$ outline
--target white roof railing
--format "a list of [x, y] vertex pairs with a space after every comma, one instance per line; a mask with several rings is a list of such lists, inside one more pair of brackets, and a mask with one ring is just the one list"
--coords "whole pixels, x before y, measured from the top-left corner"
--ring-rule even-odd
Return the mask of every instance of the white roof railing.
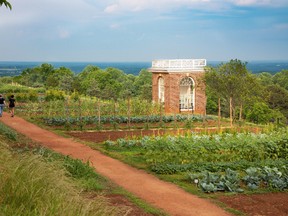
[[203, 71], [205, 66], [206, 66], [206, 59], [169, 59], [165, 60], [153, 60], [151, 69], [154, 70], [176, 71], [187, 71], [191, 70], [196, 71]]

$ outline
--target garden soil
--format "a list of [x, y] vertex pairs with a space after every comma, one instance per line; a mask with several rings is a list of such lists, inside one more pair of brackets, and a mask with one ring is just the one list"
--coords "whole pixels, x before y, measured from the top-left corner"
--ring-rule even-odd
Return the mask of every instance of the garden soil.
[[[0, 118], [1, 121], [12, 128], [42, 145], [55, 151], [81, 160], [85, 162], [89, 161], [98, 173], [108, 178], [118, 185], [154, 206], [165, 211], [170, 215], [185, 216], [198, 216], [205, 215], [209, 216], [224, 215], [230, 214], [208, 200], [197, 197], [188, 193], [174, 185], [160, 180], [155, 177], [140, 170], [131, 167], [123, 163], [104, 155], [98, 151], [94, 150], [87, 146], [76, 141], [72, 138], [64, 138], [49, 131], [41, 128], [24, 120], [16, 116], [12, 118], [5, 112], [4, 116]], [[249, 195], [223, 196], [218, 199], [227, 205], [227, 207], [231, 207], [246, 213], [248, 215], [288, 215], [288, 208], [286, 203], [288, 199], [288, 193], [277, 193], [273, 194], [266, 194], [247, 196]], [[109, 139], [120, 136], [118, 130], [115, 134], [111, 130], [108, 134], [103, 133], [93, 134], [92, 132], [80, 133], [89, 140], [93, 137], [99, 142], [105, 140], [109, 135]], [[151, 132], [145, 131], [146, 135], [155, 133], [155, 131]], [[126, 131], [126, 134], [122, 132], [122, 137], [128, 136]], [[133, 214], [138, 216], [140, 213]]]

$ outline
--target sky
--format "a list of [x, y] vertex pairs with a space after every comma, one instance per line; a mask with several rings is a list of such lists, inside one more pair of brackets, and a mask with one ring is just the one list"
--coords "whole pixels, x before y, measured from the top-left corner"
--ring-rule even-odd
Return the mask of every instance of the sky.
[[288, 0], [40, 0], [8, 0], [12, 6], [11, 11], [4, 6], [0, 7], [0, 61], [57, 61], [80, 62], [147, 62], [158, 59], [199, 59], [203, 58], [209, 61], [228, 61], [236, 58], [244, 61], [261, 60], [288, 60]]

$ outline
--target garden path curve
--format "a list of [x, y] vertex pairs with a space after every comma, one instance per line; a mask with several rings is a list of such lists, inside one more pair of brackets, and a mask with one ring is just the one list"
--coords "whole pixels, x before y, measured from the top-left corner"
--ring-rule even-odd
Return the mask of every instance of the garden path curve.
[[156, 177], [141, 170], [136, 169], [117, 160], [111, 158], [85, 145], [75, 141], [71, 138], [64, 138], [50, 131], [43, 129], [16, 116], [12, 118], [8, 113], [4, 113], [3, 117], [0, 118], [0, 121], [12, 128], [42, 145], [55, 151], [81, 160], [85, 162], [89, 160], [98, 173], [108, 178], [123, 188], [156, 207], [162, 209], [170, 215], [185, 216], [224, 216], [229, 214], [219, 207], [208, 201], [186, 192], [173, 184], [162, 181], [156, 178]]

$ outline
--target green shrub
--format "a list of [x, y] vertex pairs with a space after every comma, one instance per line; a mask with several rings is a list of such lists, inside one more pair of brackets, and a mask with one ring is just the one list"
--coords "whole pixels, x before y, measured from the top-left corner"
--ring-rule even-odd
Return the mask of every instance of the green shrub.
[[56, 90], [47, 90], [45, 96], [45, 100], [48, 101], [63, 100], [64, 100], [65, 96], [65, 92], [64, 91]]

